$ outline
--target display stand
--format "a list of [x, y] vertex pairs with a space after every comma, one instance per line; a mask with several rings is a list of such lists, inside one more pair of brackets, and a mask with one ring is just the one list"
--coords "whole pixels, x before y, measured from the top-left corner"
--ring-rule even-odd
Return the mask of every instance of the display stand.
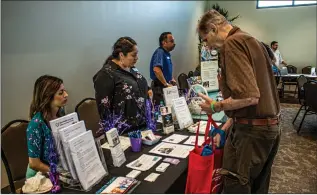
[[101, 145], [101, 140], [105, 140], [105, 136], [104, 134], [96, 138], [95, 139], [95, 140], [97, 147], [100, 158], [103, 165], [107, 173], [108, 173], [108, 171], [105, 158], [104, 155], [103, 150], [101, 146], [102, 144]]

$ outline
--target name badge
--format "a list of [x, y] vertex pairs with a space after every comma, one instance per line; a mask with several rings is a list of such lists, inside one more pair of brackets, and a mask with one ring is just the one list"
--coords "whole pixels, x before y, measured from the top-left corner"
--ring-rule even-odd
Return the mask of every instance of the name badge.
[[135, 71], [138, 72], [138, 69], [136, 68], [131, 68]]

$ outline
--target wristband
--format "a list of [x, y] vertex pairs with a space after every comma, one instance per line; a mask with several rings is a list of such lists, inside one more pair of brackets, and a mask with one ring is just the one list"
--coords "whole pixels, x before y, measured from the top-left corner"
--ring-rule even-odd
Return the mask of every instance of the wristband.
[[216, 113], [214, 106], [216, 102], [216, 101], [213, 100], [210, 106], [213, 113]]

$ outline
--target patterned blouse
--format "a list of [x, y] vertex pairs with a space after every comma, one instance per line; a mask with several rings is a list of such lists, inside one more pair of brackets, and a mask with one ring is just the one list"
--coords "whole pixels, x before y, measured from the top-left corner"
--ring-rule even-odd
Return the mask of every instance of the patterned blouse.
[[136, 68], [131, 68], [130, 72], [124, 70], [114, 62], [110, 61], [99, 70], [93, 78], [95, 90], [95, 95], [100, 116], [100, 124], [102, 130], [108, 130], [111, 128], [116, 127], [120, 134], [130, 131], [141, 129], [146, 127], [145, 110], [145, 106], [148, 89], [147, 80], [138, 72]]
[[51, 139], [54, 139], [51, 130], [45, 122], [43, 116], [41, 112], [37, 112], [34, 116], [30, 122], [29, 122], [27, 130], [27, 138], [28, 156], [32, 158], [38, 158], [44, 163], [48, 165], [49, 165], [50, 143]]

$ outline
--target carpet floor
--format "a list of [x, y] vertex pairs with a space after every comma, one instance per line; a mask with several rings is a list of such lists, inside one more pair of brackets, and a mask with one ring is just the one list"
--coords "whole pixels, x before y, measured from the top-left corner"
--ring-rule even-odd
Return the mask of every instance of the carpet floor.
[[299, 193], [297, 194], [305, 193], [317, 193], [317, 115], [310, 115], [306, 116], [299, 135], [295, 132], [298, 128], [303, 116], [303, 111], [301, 112], [293, 126], [292, 122], [300, 106], [297, 104], [291, 104], [281, 103], [282, 120], [281, 127], [282, 133], [280, 146], [272, 168], [272, 172], [269, 193]]

